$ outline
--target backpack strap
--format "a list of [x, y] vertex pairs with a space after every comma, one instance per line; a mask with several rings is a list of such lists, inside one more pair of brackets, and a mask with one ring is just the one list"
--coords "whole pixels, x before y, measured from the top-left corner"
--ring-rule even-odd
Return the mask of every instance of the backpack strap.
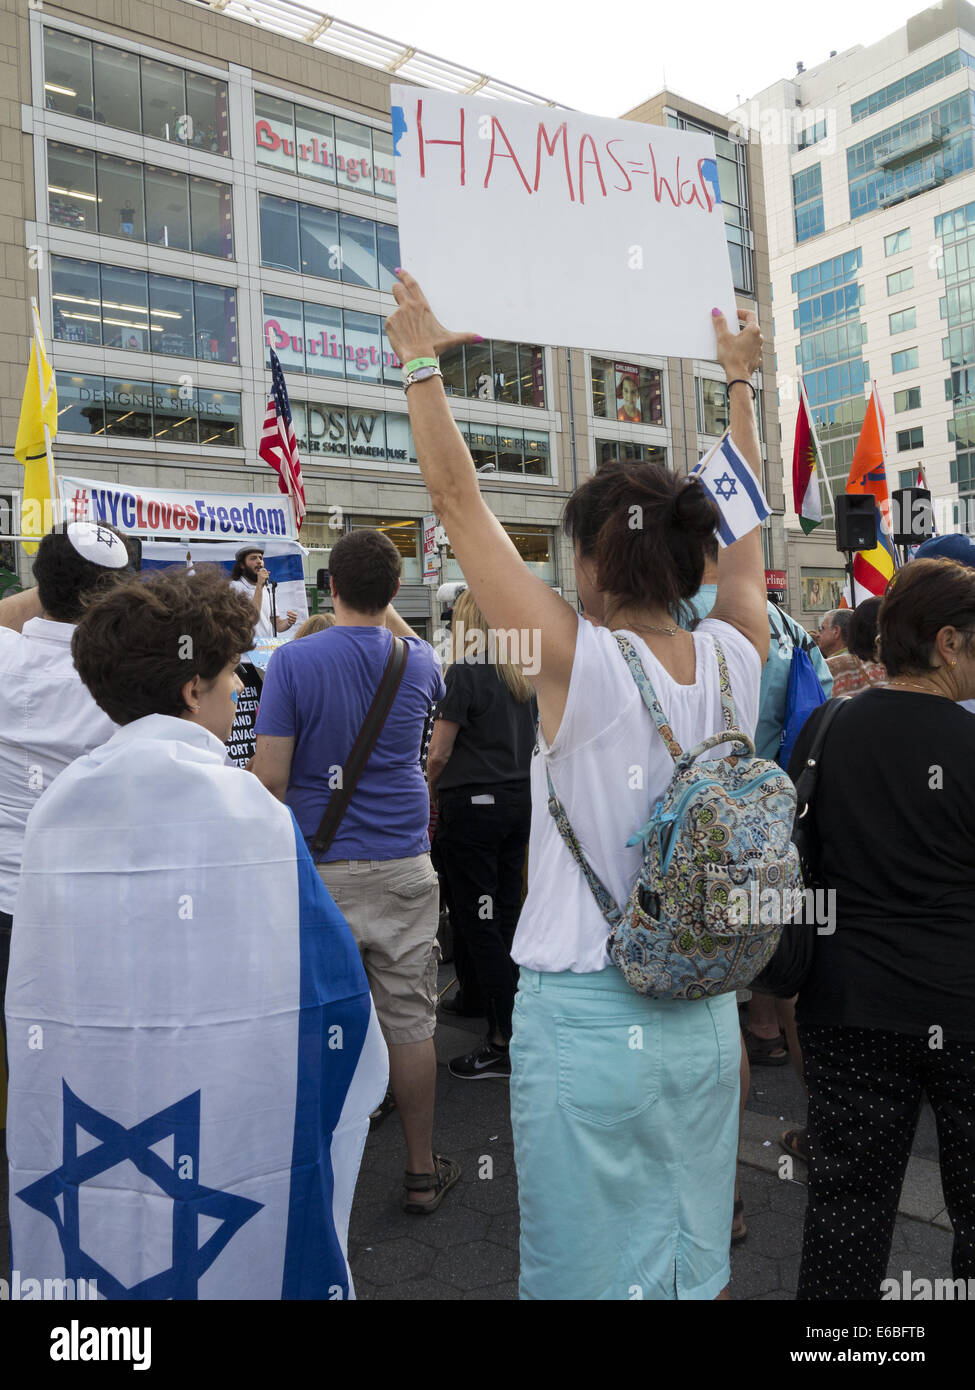
[[683, 755], [682, 747], [677, 743], [648, 676], [638, 655], [632, 645], [626, 637], [617, 632], [614, 635], [621, 652], [625, 659], [645, 705], [649, 710], [660, 735], [675, 765]]
[[724, 726], [726, 730], [737, 730], [738, 726], [730, 678], [722, 648], [718, 640], [712, 637], [717, 660], [719, 676], [719, 689]]
[[569, 821], [567, 814], [556, 794], [546, 762], [546, 775], [549, 798], [548, 808], [555, 821], [560, 834], [585, 877], [589, 887], [604, 917], [610, 925], [615, 925], [621, 917], [621, 911], [612, 896], [590, 866], [585, 856]]

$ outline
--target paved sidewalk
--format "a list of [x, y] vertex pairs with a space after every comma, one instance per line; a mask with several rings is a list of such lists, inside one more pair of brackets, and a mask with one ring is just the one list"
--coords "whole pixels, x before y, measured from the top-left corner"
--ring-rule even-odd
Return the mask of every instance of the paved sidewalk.
[[[461, 1181], [430, 1217], [408, 1216], [399, 1209], [405, 1154], [402, 1133], [395, 1110], [368, 1139], [352, 1214], [349, 1251], [359, 1299], [516, 1299], [518, 1266], [518, 1210], [506, 1080], [461, 1081], [448, 1074], [446, 1060], [470, 1049], [483, 1033], [483, 1023], [445, 1015], [437, 1030], [438, 1080], [435, 1146], [463, 1165]], [[732, 1296], [744, 1300], [793, 1300], [796, 1288], [805, 1204], [805, 1164], [794, 1160], [794, 1181], [780, 1178], [778, 1134], [804, 1117], [804, 1095], [792, 1067], [754, 1067], [739, 1176], [749, 1236], [732, 1251]], [[927, 1110], [919, 1127], [892, 1247], [889, 1274], [900, 1279], [903, 1269], [928, 1279], [949, 1276], [951, 1241], [937, 1170], [933, 1119]], [[441, 989], [454, 977], [451, 967], [441, 969]]]

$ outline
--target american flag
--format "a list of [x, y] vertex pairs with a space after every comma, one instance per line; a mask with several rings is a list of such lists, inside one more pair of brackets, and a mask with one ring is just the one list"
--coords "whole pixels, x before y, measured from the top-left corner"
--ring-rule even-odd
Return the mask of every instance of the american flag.
[[272, 385], [258, 453], [279, 474], [279, 490], [291, 497], [297, 528], [299, 533], [306, 508], [300, 460], [284, 376], [276, 353], [271, 348], [270, 353], [272, 377]]

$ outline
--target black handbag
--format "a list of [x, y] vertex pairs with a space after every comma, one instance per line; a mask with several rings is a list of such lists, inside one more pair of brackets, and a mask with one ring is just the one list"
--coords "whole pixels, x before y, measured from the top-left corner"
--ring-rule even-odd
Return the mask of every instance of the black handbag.
[[[817, 732], [796, 782], [797, 808], [792, 837], [798, 851], [803, 881], [806, 889], [822, 888], [820, 853], [821, 848], [814, 829], [813, 799], [827, 735], [841, 708], [852, 697], [840, 696], [827, 703]], [[788, 999], [798, 994], [812, 966], [815, 943], [815, 922], [805, 920], [805, 913], [799, 913], [797, 919], [785, 923], [775, 954], [753, 982], [751, 988], [756, 992]]]

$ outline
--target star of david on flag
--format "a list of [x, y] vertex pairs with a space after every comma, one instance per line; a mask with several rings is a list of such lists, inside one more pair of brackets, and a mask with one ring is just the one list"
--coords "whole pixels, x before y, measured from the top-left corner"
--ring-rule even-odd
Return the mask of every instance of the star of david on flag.
[[[63, 1080], [63, 1133], [61, 1166], [18, 1192], [17, 1197], [55, 1223], [63, 1253], [66, 1278], [96, 1280], [99, 1291], [109, 1299], [196, 1300], [199, 1279], [242, 1226], [262, 1209], [262, 1203], [203, 1186], [198, 1180], [200, 1125], [200, 1091], [196, 1092], [128, 1129], [82, 1101]], [[127, 1161], [154, 1182], [162, 1195], [172, 1200], [171, 1263], [164, 1270], [130, 1287], [82, 1246], [79, 1199], [87, 1182]], [[200, 1217], [221, 1222], [200, 1245]], [[157, 1150], [171, 1138], [174, 1162], [170, 1163]], [[96, 1142], [85, 1147], [79, 1144], [79, 1132]]]
[[700, 460], [690, 476], [696, 477], [718, 506], [721, 516], [717, 532], [718, 541], [723, 547], [732, 544], [746, 535], [771, 514], [771, 510], [758, 480], [746, 460], [733, 443], [729, 432]]

